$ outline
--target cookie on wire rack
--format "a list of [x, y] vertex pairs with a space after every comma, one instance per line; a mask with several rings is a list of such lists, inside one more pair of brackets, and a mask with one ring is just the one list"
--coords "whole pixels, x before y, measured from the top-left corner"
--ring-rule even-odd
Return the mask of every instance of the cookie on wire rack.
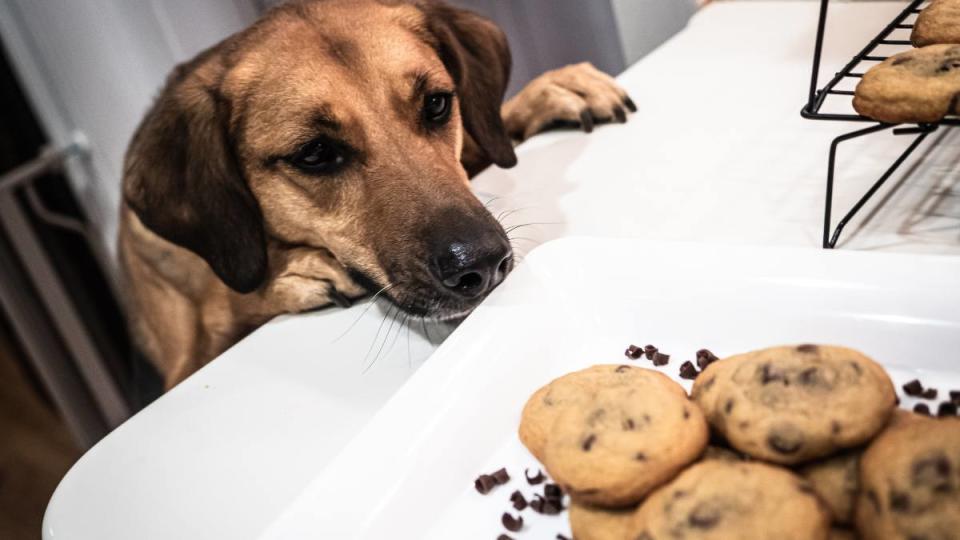
[[960, 0], [935, 0], [921, 12], [914, 26], [911, 36], [912, 43], [917, 47], [923, 47], [935, 44], [960, 44]]
[[932, 123], [942, 121], [946, 116], [960, 114], [960, 45], [932, 45], [895, 55], [868, 70], [856, 88], [853, 105], [859, 114], [886, 123]]

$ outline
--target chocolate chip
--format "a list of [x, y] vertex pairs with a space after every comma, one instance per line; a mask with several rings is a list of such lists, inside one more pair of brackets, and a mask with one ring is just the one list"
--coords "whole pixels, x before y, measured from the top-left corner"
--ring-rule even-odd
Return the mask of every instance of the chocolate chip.
[[771, 365], [768, 363], [762, 366], [761, 371], [761, 384], [765, 385], [777, 381], [783, 381], [786, 385], [786, 379], [782, 373]]
[[652, 361], [655, 366], [660, 366], [667, 365], [669, 362], [670, 356], [659, 352], [656, 352], [653, 357]]
[[852, 361], [849, 363], [858, 376], [862, 374], [862, 369], [860, 365], [857, 363]]
[[631, 366], [627, 365], [620, 365], [614, 370], [618, 373], [621, 373], [631, 369]]
[[582, 443], [582, 447], [583, 451], [590, 451], [592, 447], [596, 440], [596, 434], [589, 434], [586, 438]]
[[939, 417], [958, 416], [958, 405], [953, 402], [942, 402], [938, 408], [937, 416]]
[[685, 420], [690, 418], [690, 411], [685, 407], [684, 406], [683, 413], [683, 417]]
[[866, 494], [868, 499], [872, 504], [876, 513], [881, 513], [881, 506], [879, 498], [876, 492], [871, 489]]
[[731, 414], [735, 404], [735, 402], [733, 399], [729, 399], [725, 402], [724, 409], [724, 413], [728, 415]]
[[705, 369], [708, 365], [720, 359], [713, 353], [707, 349], [701, 349], [696, 352], [696, 363], [701, 369]]
[[547, 515], [554, 515], [559, 514], [562, 509], [562, 505], [558, 500], [552, 499], [546, 499], [538, 494], [534, 494], [535, 499], [530, 502], [530, 507], [535, 511]]
[[685, 361], [680, 367], [680, 377], [686, 379], [691, 380], [695, 379], [699, 373], [696, 368], [691, 361]]
[[648, 360], [652, 360], [655, 354], [658, 350], [658, 348], [649, 344], [644, 346], [644, 352]]
[[721, 510], [715, 506], [705, 503], [701, 503], [688, 515], [688, 522], [691, 527], [701, 529], [711, 529], [717, 525], [721, 518]]
[[938, 393], [937, 389], [933, 388], [929, 388], [924, 390], [921, 394], [920, 398], [932, 400], [937, 398]]
[[635, 424], [633, 419], [631, 418], [627, 418], [622, 424], [624, 432], [625, 431], [629, 431], [634, 429], [635, 428]]
[[546, 479], [542, 471], [538, 469], [536, 475], [532, 477], [529, 474], [529, 469], [525, 469], [524, 474], [528, 484], [532, 485], [536, 485], [542, 483]]
[[504, 512], [501, 518], [501, 522], [508, 531], [515, 532], [519, 531], [523, 526], [523, 517], [521, 516], [516, 517], [516, 518], [507, 512]]
[[908, 494], [896, 491], [891, 491], [890, 496], [890, 507], [893, 511], [902, 513], [910, 510], [910, 499]]
[[954, 402], [955, 403], [960, 404], [960, 390], [951, 390], [950, 392], [949, 390], [950, 401]]
[[506, 468], [502, 468], [491, 474], [497, 485], [502, 485], [507, 483], [510, 479], [509, 475], [505, 469]]
[[796, 351], [803, 353], [812, 353], [817, 352], [819, 348], [817, 345], [809, 344], [803, 344], [796, 347]]
[[635, 452], [634, 459], [637, 461], [646, 461], [647, 457], [645, 453], [641, 452], [637, 452], [636, 454]]
[[625, 350], [625, 356], [632, 359], [636, 359], [640, 358], [643, 354], [643, 349], [632, 344]]
[[497, 538], [497, 540], [513, 540], [513, 538], [509, 536], [504, 534], [500, 534]]
[[840, 423], [838, 421], [834, 420], [835, 421], [831, 421], [831, 431], [834, 435], [838, 434], [842, 431], [842, 427]]
[[914, 486], [931, 488], [936, 492], [943, 492], [950, 491], [950, 487], [951, 465], [946, 456], [941, 454], [924, 459], [918, 460], [913, 463], [911, 481]]
[[917, 403], [912, 410], [916, 413], [925, 415], [930, 416], [931, 412], [927, 404], [923, 403]]
[[807, 386], [813, 386], [817, 384], [819, 379], [818, 376], [819, 370], [815, 367], [810, 367], [800, 372], [799, 376], [799, 380], [800, 384]]
[[549, 500], [550, 499], [562, 499], [563, 495], [563, 492], [559, 485], [552, 483], [547, 483], [544, 487], [544, 497]]
[[478, 492], [482, 494], [486, 494], [490, 492], [497, 484], [496, 480], [492, 476], [485, 474], [481, 474], [475, 481], [475, 488]]
[[770, 448], [778, 453], [787, 455], [796, 453], [803, 447], [803, 436], [799, 431], [791, 427], [781, 427], [771, 432], [767, 438], [767, 443]]
[[513, 505], [516, 510], [521, 511], [527, 507], [528, 505], [527, 501], [519, 490], [512, 492], [510, 499]]
[[558, 533], [555, 538], [555, 540], [571, 540], [571, 539], [563, 535]]
[[920, 381], [915, 379], [903, 385], [902, 387], [905, 393], [910, 396], [917, 397], [921, 396], [923, 392], [923, 387]]

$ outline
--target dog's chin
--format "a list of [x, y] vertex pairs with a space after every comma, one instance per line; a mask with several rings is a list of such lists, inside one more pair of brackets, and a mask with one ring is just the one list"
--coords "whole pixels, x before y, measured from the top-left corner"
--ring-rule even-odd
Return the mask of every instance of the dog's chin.
[[386, 295], [390, 301], [404, 312], [412, 316], [440, 322], [456, 323], [467, 317], [482, 301], [483, 297], [468, 301], [450, 296], [441, 292], [420, 290], [416, 292], [392, 291]]

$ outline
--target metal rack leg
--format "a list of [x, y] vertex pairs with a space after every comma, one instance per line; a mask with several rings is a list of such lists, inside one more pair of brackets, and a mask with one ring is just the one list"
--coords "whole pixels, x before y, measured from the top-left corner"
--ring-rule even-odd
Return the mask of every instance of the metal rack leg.
[[828, 167], [823, 237], [823, 247], [828, 250], [835, 247], [845, 226], [925, 139], [929, 134], [936, 130], [936, 126], [925, 126], [895, 130], [895, 134], [918, 134], [917, 138], [913, 141], [885, 172], [853, 206], [838, 223], [831, 236], [831, 218], [833, 187], [835, 172], [836, 153], [839, 143], [848, 140], [893, 127], [892, 125], [880, 124], [879, 125], [849, 133], [836, 138], [831, 145]]
[[829, 155], [828, 164], [823, 233], [823, 248], [828, 249], [833, 248], [835, 244], [835, 239], [832, 243], [830, 239], [832, 204], [836, 156], [838, 146], [842, 142], [862, 136], [887, 129], [893, 126], [884, 124], [881, 124], [862, 129], [836, 137], [831, 144]]

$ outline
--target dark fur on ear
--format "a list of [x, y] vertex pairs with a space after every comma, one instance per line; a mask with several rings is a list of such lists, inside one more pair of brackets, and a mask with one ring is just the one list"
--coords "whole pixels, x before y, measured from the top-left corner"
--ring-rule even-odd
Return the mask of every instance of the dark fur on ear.
[[[123, 192], [125, 201], [147, 228], [167, 240], [188, 249], [203, 258], [219, 278], [232, 289], [242, 293], [251, 292], [261, 285], [267, 275], [267, 257], [261, 211], [240, 170], [228, 128], [229, 104], [221, 97], [217, 88], [220, 75], [211, 76], [212, 72], [222, 71], [219, 61], [205, 54], [192, 63], [179, 67], [170, 77], [164, 90], [137, 130], [126, 157]], [[204, 69], [204, 78], [197, 75], [198, 69]]]
[[506, 37], [500, 29], [490, 21], [472, 12], [451, 7], [432, 0], [426, 0], [417, 4], [426, 16], [427, 30], [434, 40], [434, 45], [442, 62], [455, 81], [465, 129], [490, 161], [501, 167], [508, 168], [514, 166], [517, 161], [511, 140], [503, 125], [500, 109], [509, 79], [511, 68], [511, 56]]

